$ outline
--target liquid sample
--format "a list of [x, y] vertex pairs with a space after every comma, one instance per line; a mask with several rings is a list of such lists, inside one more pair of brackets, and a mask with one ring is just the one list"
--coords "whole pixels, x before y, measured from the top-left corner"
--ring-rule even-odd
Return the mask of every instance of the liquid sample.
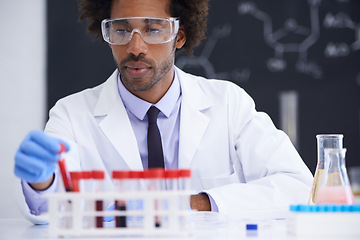
[[348, 186], [325, 186], [327, 187], [322, 187], [319, 189], [316, 204], [354, 204], [354, 200], [351, 188]]
[[[97, 216], [96, 219], [96, 227], [98, 228], [102, 228], [103, 226], [103, 216]], [[96, 203], [96, 211], [103, 211], [103, 201], [101, 200], [97, 200]]]
[[[126, 223], [127, 219], [126, 221], [126, 216], [122, 215], [124, 216], [119, 215], [121, 216], [116, 216], [115, 220], [116, 222], [116, 227], [126, 227], [127, 225]], [[118, 210], [122, 211], [126, 211], [126, 205], [125, 201], [116, 201], [115, 204], [115, 209]]]
[[317, 199], [318, 197], [318, 193], [322, 178], [324, 170], [323, 169], [319, 169], [317, 170], [316, 170], [313, 182], [312, 189], [310, 194], [310, 198], [309, 199], [308, 204], [316, 204]]

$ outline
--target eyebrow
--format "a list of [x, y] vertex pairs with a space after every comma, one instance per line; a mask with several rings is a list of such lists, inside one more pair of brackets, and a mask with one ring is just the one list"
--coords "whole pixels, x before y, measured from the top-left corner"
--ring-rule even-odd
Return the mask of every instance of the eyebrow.
[[162, 19], [157, 19], [148, 18], [144, 19], [144, 22], [147, 23], [157, 23], [163, 21]]
[[124, 23], [129, 24], [129, 21], [126, 19], [117, 19], [116, 22], [120, 23]]
[[[144, 24], [159, 23], [163, 21], [162, 19], [146, 18], [145, 17], [142, 21]], [[127, 19], [126, 18], [122, 19], [118, 19], [117, 18], [116, 23], [121, 24], [125, 24], [129, 25], [130, 23], [131, 22]]]

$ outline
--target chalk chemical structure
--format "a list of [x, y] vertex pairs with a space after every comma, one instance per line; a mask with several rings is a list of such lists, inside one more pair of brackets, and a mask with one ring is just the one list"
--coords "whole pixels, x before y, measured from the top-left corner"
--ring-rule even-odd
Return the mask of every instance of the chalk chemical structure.
[[[292, 18], [287, 19], [284, 24], [283, 28], [273, 31], [272, 19], [270, 15], [258, 9], [255, 3], [251, 1], [247, 2], [239, 2], [238, 7], [238, 13], [241, 15], [250, 15], [264, 23], [263, 35], [266, 44], [274, 49], [275, 53], [273, 58], [268, 59], [267, 64], [268, 69], [273, 72], [281, 72], [285, 70], [287, 66], [287, 63], [284, 58], [284, 53], [288, 53], [293, 52], [298, 53], [298, 60], [296, 64], [296, 68], [298, 72], [311, 75], [314, 78], [322, 78], [323, 73], [322, 68], [312, 61], [308, 61], [308, 51], [311, 46], [316, 43], [320, 34], [319, 6], [322, 0], [309, 0], [308, 2], [310, 10], [310, 21], [311, 25], [310, 28], [298, 25], [297, 21]], [[280, 40], [291, 34], [295, 34], [303, 36], [301, 42], [282, 43]]]
[[218, 39], [227, 37], [231, 34], [232, 26], [229, 24], [225, 24], [221, 26], [217, 26], [212, 29], [211, 34], [205, 44], [199, 56], [194, 56], [191, 58], [184, 56], [180, 57], [176, 62], [176, 66], [182, 69], [188, 67], [197, 68], [201, 68], [204, 72], [206, 78], [217, 78], [230, 80], [234, 82], [238, 82], [239, 83], [248, 81], [250, 77], [250, 70], [246, 68], [241, 70], [235, 69], [230, 72], [216, 72], [214, 67], [212, 63], [210, 62], [209, 58], [213, 51], [217, 43]]
[[[335, 14], [327, 13], [324, 19], [324, 23], [323, 24], [325, 28], [330, 29], [347, 29], [354, 32], [354, 42], [350, 43], [344, 42], [329, 42], [325, 48], [324, 53], [325, 57], [334, 59], [335, 58], [347, 57], [353, 52], [360, 51], [360, 23], [357, 23], [351, 19], [349, 15], [343, 12], [339, 12]], [[356, 83], [360, 86], [360, 72], [359, 72], [356, 79]]]
[[356, 51], [360, 50], [360, 23], [356, 23], [351, 19], [349, 15], [343, 12], [338, 12], [337, 14], [327, 13], [324, 20], [323, 24], [325, 28], [330, 29], [348, 29], [354, 32], [354, 42], [350, 44], [345, 42], [336, 43], [332, 42], [329, 42], [326, 47], [324, 53], [326, 57], [331, 58], [341, 57], [345, 57], [350, 55], [352, 51]]
[[[257, 5], [256, 0], [239, 0], [234, 10], [237, 17], [244, 18], [249, 16], [263, 24], [262, 37], [265, 44], [274, 52], [273, 56], [267, 56], [264, 61], [266, 67], [270, 72], [277, 73], [284, 72], [288, 70], [303, 74], [315, 79], [326, 79], [325, 72], [326, 66], [321, 66], [323, 58], [331, 59], [344, 58], [355, 52], [360, 52], [360, 23], [358, 23], [347, 13], [339, 10], [338, 12], [328, 10], [320, 16], [320, 7], [324, 11], [328, 7], [327, 2], [320, 0], [307, 0], [304, 11], [308, 11], [307, 17], [309, 24], [305, 25], [298, 23], [303, 20], [291, 16], [283, 20], [283, 25], [279, 28], [275, 26], [274, 22], [277, 22], [277, 16], [273, 16], [266, 9], [262, 10]], [[236, 83], [243, 83], [249, 81], [251, 75], [251, 67], [233, 67], [233, 71], [221, 72], [216, 71], [216, 66], [211, 62], [210, 58], [219, 40], [232, 37], [233, 32], [239, 31], [233, 23], [227, 21], [221, 25], [218, 25], [210, 29], [210, 33], [199, 55], [190, 58], [186, 56], [182, 56], [176, 61], [176, 65], [180, 68], [200, 69], [205, 77], [212, 78], [228, 79]], [[319, 34], [330, 31], [345, 30], [354, 32], [354, 36], [353, 40], [346, 39], [338, 41], [329, 38], [324, 45]], [[314, 56], [314, 52], [309, 53], [320, 48], [315, 44], [323, 44], [323, 55], [321, 60], [319, 54]], [[349, 4], [352, 0], [334, 0], [338, 6]], [[295, 55], [296, 59], [293, 65], [287, 57], [287, 54]], [[356, 83], [360, 84], [358, 78]]]

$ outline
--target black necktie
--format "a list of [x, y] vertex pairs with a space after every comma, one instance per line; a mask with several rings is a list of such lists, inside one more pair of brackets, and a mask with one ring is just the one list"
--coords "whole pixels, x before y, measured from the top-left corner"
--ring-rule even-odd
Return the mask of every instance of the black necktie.
[[148, 148], [148, 168], [164, 168], [164, 160], [162, 146], [161, 138], [159, 130], [157, 124], [157, 117], [159, 113], [159, 109], [155, 108], [157, 107], [151, 106], [147, 113], [149, 125], [148, 128], [147, 142]]

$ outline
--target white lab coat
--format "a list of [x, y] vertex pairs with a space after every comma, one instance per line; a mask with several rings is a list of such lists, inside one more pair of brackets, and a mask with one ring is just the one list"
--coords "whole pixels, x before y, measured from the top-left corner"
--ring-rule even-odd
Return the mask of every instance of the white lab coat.
[[[253, 100], [239, 87], [227, 81], [209, 80], [188, 74], [176, 68], [182, 89], [179, 141], [179, 168], [191, 168], [194, 174], [192, 182], [193, 189], [197, 192], [204, 191], [211, 195], [218, 207], [219, 212], [228, 213], [262, 209], [287, 208], [290, 203], [307, 202], [312, 182], [312, 175], [294, 148], [286, 134], [276, 129], [268, 115], [256, 111]], [[142, 170], [142, 164], [135, 136], [123, 103], [118, 93], [117, 82], [118, 71], [115, 71], [106, 82], [94, 88], [85, 90], [59, 100], [50, 112], [50, 117], [44, 132], [69, 142], [71, 150], [66, 159], [69, 170], [86, 169], [106, 169], [109, 190], [112, 186], [110, 178], [112, 170], [121, 169]]]

